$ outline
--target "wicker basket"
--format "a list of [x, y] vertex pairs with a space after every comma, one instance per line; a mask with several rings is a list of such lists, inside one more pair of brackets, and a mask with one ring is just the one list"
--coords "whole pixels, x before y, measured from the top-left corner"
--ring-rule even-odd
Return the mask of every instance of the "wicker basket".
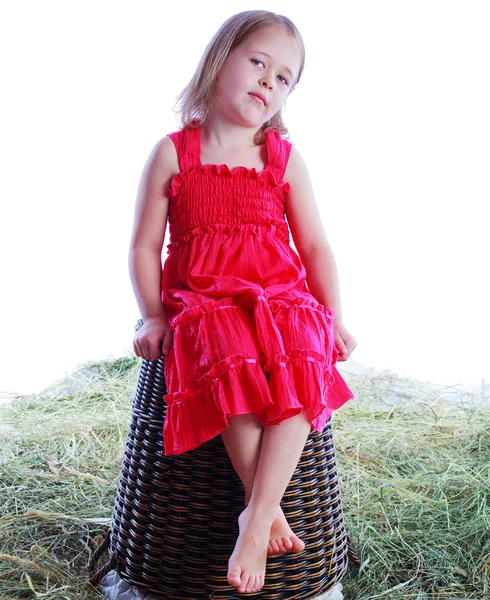
[[[166, 393], [163, 357], [156, 361], [142, 361], [132, 409], [132, 418], [126, 443], [121, 475], [110, 530], [90, 562], [91, 582], [95, 587], [110, 570], [116, 569], [121, 578], [137, 589], [157, 598], [181, 600], [227, 599], [249, 597], [272, 600], [316, 598], [336, 585], [347, 571], [348, 559], [355, 565], [360, 565], [345, 530], [334, 446], [330, 420], [322, 433], [311, 432], [281, 505], [293, 531], [306, 543], [303, 553], [268, 558], [264, 588], [253, 594], [240, 594], [227, 581], [227, 565], [238, 535], [238, 516], [244, 506], [243, 485], [231, 465], [220, 435], [198, 448], [180, 455], [165, 456], [163, 449], [163, 425], [167, 404], [161, 399]], [[108, 561], [96, 572], [98, 563], [107, 551]]]

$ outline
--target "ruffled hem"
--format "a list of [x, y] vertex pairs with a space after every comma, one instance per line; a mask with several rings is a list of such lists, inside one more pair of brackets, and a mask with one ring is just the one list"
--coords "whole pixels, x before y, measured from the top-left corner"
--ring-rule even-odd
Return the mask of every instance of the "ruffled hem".
[[165, 455], [180, 454], [195, 448], [219, 434], [228, 427], [230, 418], [236, 415], [265, 410], [272, 402], [263, 371], [260, 366], [259, 357], [245, 357], [233, 356], [221, 361], [202, 377], [192, 389], [165, 395], [164, 399], [167, 404], [167, 409], [164, 426], [164, 447]]
[[243, 414], [253, 414], [264, 427], [275, 425], [312, 407], [311, 427], [320, 433], [334, 411], [354, 396], [341, 377], [334, 365], [329, 364], [324, 355], [311, 350], [298, 349], [290, 352], [289, 356], [280, 354], [266, 361], [261, 355], [232, 356], [220, 361], [190, 389], [165, 395], [163, 400], [168, 404], [164, 428], [164, 447], [166, 455], [180, 454], [196, 448], [218, 435], [227, 428], [231, 417]]
[[169, 187], [169, 192], [170, 197], [177, 196], [181, 187], [185, 180], [194, 178], [200, 176], [205, 178], [204, 182], [214, 185], [219, 185], [221, 177], [224, 184], [235, 183], [241, 184], [245, 181], [249, 183], [252, 181], [264, 182], [270, 185], [273, 191], [280, 195], [286, 196], [290, 189], [290, 184], [285, 181], [278, 181], [274, 173], [266, 167], [262, 170], [258, 172], [255, 168], [249, 169], [243, 166], [238, 166], [232, 169], [224, 164], [209, 164], [205, 165], [195, 165], [190, 168], [175, 175]]

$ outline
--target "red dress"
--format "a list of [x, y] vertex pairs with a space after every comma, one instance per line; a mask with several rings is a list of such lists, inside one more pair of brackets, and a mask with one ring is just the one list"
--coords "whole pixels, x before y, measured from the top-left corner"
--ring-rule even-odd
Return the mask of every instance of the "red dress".
[[292, 146], [276, 130], [268, 131], [266, 139], [268, 158], [265, 168], [260, 172], [240, 166], [231, 170], [225, 165], [202, 165], [200, 161], [200, 127], [169, 134], [177, 150], [180, 172], [172, 180], [169, 193], [169, 214], [170, 239], [162, 277], [162, 299], [173, 335], [173, 343], [164, 363], [167, 411], [164, 426], [165, 455], [179, 454], [195, 448], [219, 434], [227, 427], [229, 417], [252, 412], [263, 426], [274, 425], [314, 405], [312, 427], [321, 433], [331, 414], [354, 395], [336, 369], [337, 353], [334, 342], [332, 309], [321, 304], [310, 294], [305, 281], [306, 271], [298, 255], [289, 244], [289, 230], [285, 215], [285, 202], [289, 188], [283, 177]]

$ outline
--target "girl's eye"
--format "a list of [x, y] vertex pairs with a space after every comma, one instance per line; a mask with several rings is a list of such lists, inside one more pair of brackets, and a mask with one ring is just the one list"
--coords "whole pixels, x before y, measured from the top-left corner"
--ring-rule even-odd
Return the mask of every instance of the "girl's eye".
[[[261, 64], [265, 67], [264, 62], [258, 59], [251, 59], [251, 62], [256, 65]], [[280, 75], [278, 75], [279, 80], [286, 85], [288, 85], [288, 81], [287, 80], [284, 76]]]

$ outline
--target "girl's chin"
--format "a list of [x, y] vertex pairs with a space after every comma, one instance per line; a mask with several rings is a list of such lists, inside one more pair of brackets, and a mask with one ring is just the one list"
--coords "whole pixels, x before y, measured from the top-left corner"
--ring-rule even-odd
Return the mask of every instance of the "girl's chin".
[[241, 120], [242, 120], [250, 127], [255, 127], [260, 128], [264, 123], [270, 119], [273, 115], [268, 112], [259, 110], [249, 111], [248, 110], [241, 114]]

